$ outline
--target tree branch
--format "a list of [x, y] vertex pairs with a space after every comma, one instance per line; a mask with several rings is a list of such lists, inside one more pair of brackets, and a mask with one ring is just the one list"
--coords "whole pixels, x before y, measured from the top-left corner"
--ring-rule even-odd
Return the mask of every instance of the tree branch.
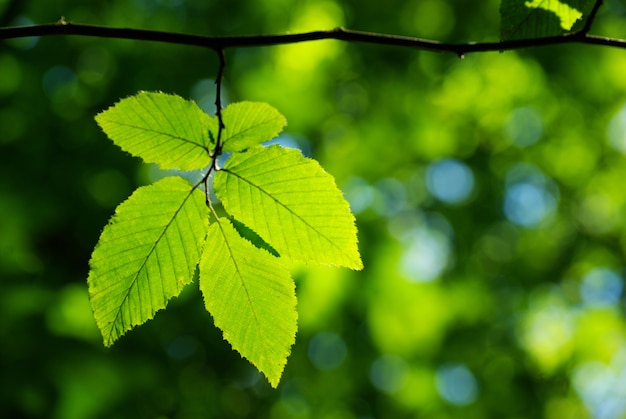
[[[70, 35], [160, 42], [208, 48], [216, 50], [231, 48], [271, 46], [330, 39], [335, 40], [402, 47], [429, 51], [453, 53], [460, 56], [474, 52], [501, 51], [573, 43], [606, 46], [626, 49], [626, 40], [589, 35], [586, 31], [587, 27], [578, 32], [555, 36], [540, 38], [478, 43], [446, 43], [433, 40], [387, 34], [358, 31], [340, 28], [302, 33], [290, 34], [256, 35], [214, 37], [182, 33], [126, 28], [120, 28], [73, 23], [61, 18], [57, 23], [18, 27], [0, 27], [0, 39], [49, 36]], [[600, 5], [599, 1], [594, 8], [594, 15]], [[589, 25], [594, 17], [589, 16]]]

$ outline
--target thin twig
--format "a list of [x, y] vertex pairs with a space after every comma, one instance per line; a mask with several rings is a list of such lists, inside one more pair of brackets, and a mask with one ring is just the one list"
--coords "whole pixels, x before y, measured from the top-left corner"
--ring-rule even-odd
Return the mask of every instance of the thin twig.
[[[203, 179], [206, 195], [206, 204], [212, 208], [210, 198], [210, 176], [213, 171], [220, 170], [218, 163], [218, 159], [222, 152], [222, 133], [225, 127], [223, 120], [221, 96], [224, 72], [226, 64], [224, 49], [216, 49], [215, 51], [218, 56], [219, 62], [219, 66], [215, 81], [216, 87], [216, 96], [215, 100], [216, 112], [216, 116], [218, 120], [218, 130], [214, 148], [211, 155], [211, 163], [209, 168]], [[213, 135], [210, 131], [208, 134], [213, 140]]]
[[215, 162], [222, 151], [222, 133], [225, 126], [223, 121], [221, 97], [223, 79], [226, 63], [224, 49], [217, 49], [216, 52], [219, 59], [219, 66], [215, 82], [216, 86], [216, 97], [215, 101], [216, 109], [216, 116], [218, 120], [218, 130], [214, 155]]
[[596, 1], [593, 7], [588, 16], [584, 26], [581, 30], [582, 33], [586, 34], [589, 32], [594, 21], [598, 11], [602, 5], [603, 1], [604, 0], [596, 0]]
[[[63, 19], [56, 23], [30, 26], [0, 28], [0, 39], [9, 39], [25, 37], [71, 35], [160, 42], [209, 48], [217, 51], [233, 48], [271, 46], [330, 39], [351, 42], [358, 42], [410, 48], [438, 52], [446, 52], [461, 55], [474, 52], [501, 51], [570, 43], [589, 44], [622, 48], [626, 48], [626, 40], [595, 36], [582, 31], [556, 36], [528, 39], [478, 43], [446, 43], [433, 40], [379, 33], [357, 31], [340, 28], [334, 29], [292, 34], [252, 35], [217, 37], [171, 32], [78, 24]], [[589, 17], [588, 22], [592, 21], [600, 5], [598, 1]]]

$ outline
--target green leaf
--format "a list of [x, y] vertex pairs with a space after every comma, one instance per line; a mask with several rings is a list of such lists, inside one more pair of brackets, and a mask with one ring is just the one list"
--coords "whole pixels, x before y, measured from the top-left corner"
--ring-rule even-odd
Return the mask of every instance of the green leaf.
[[208, 216], [204, 193], [192, 187], [188, 181], [178, 177], [167, 177], [149, 186], [138, 188], [126, 201], [119, 205], [109, 224], [104, 229], [90, 261], [91, 270], [88, 279], [90, 299], [96, 321], [104, 340], [104, 345], [109, 346], [128, 330], [151, 319], [158, 310], [165, 308], [168, 300], [180, 293], [183, 287], [191, 281], [201, 253], [208, 226]]
[[225, 127], [222, 133], [222, 138], [223, 150], [229, 152], [234, 152], [243, 150], [260, 144], [273, 138], [278, 135], [286, 124], [286, 118], [274, 108], [267, 103], [251, 102], [241, 102], [231, 104], [223, 110], [222, 115]]
[[244, 357], [263, 372], [272, 386], [277, 386], [295, 338], [297, 322], [295, 287], [288, 272], [278, 259], [251, 244], [240, 236], [229, 221], [223, 218], [211, 225], [200, 265], [200, 287], [204, 297], [206, 307], [213, 317], [216, 325], [223, 331], [224, 338]]
[[122, 149], [137, 157], [141, 157], [145, 162], [158, 164], [164, 169], [194, 170], [206, 167], [210, 162], [210, 152], [212, 141], [209, 136], [209, 130], [216, 131], [217, 122], [199, 108], [195, 102], [185, 100], [178, 96], [163, 93], [141, 92], [136, 95], [122, 100], [112, 107], [96, 115], [96, 121], [111, 140]]
[[[274, 108], [264, 103], [243, 102], [230, 105], [223, 112], [222, 151], [233, 153], [223, 169], [216, 169], [213, 186], [228, 215], [220, 219], [214, 210], [215, 222], [210, 224], [205, 193], [180, 177], [165, 178], [150, 186], [140, 188], [126, 201], [119, 205], [109, 224], [105, 227], [90, 260], [89, 291], [91, 305], [106, 346], [110, 346], [127, 331], [149, 320], [191, 281], [200, 262], [200, 287], [208, 310], [232, 347], [264, 373], [272, 386], [277, 387], [294, 342], [297, 326], [295, 286], [283, 261], [315, 262], [361, 269], [354, 218], [333, 179], [316, 161], [306, 158], [298, 151], [277, 146], [263, 147], [258, 145], [275, 137], [286, 124], [285, 118]], [[198, 170], [210, 164], [219, 132], [218, 121], [200, 110], [196, 104], [171, 95], [142, 92], [116, 104], [96, 117], [98, 124], [118, 146], [150, 163], [156, 163], [167, 169]]]
[[589, 0], [502, 0], [500, 9], [501, 17], [501, 39], [506, 40], [535, 38], [540, 37], [555, 36], [571, 30], [574, 25], [583, 15], [584, 8], [589, 4]]
[[347, 203], [336, 185], [333, 177], [324, 171], [316, 161], [306, 158], [297, 150], [273, 146], [267, 147], [259, 146], [242, 153], [233, 154], [227, 161], [223, 170], [217, 172], [214, 179], [214, 190], [227, 212], [255, 231], [283, 257], [292, 260], [344, 266], [354, 269], [362, 269], [362, 264], [358, 249], [355, 221]]

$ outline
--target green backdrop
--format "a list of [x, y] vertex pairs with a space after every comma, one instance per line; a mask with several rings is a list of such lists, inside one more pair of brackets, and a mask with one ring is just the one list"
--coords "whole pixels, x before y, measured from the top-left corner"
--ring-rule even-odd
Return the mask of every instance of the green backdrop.
[[[285, 46], [227, 50], [223, 103], [247, 100], [268, 102], [286, 116], [289, 124], [278, 142], [300, 148], [334, 175], [356, 215], [364, 271], [299, 266], [294, 268], [300, 328], [281, 382], [276, 390], [226, 343], [205, 310], [198, 287], [190, 287], [153, 320], [129, 333], [105, 350], [89, 306], [86, 281], [90, 254], [115, 207], [135, 189], [164, 175], [120, 151], [98, 128], [92, 117], [122, 98], [144, 90], [180, 94], [213, 114], [217, 60], [212, 50], [145, 42], [76, 37], [7, 40], [0, 47], [0, 416], [15, 418], [489, 418], [626, 418], [626, 336], [623, 293], [625, 266], [626, 212], [626, 50], [567, 44], [519, 51], [469, 54], [464, 57], [399, 48], [327, 41]], [[61, 15], [74, 22], [218, 35], [297, 32], [338, 26], [458, 42], [499, 40], [498, 1], [305, 1], [279, 0], [216, 2], [198, 0], [66, 1], [45, 2], [0, 0], [0, 26], [55, 22]], [[591, 32], [625, 38], [626, 8], [620, 0], [606, 1]]]

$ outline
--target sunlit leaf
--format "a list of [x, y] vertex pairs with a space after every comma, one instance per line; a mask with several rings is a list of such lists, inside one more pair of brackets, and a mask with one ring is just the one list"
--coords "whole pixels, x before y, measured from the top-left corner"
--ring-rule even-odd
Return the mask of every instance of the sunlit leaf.
[[227, 211], [261, 236], [268, 243], [275, 248], [282, 257], [293, 260], [343, 266], [355, 269], [362, 269], [362, 263], [359, 255], [354, 218], [333, 177], [324, 171], [316, 161], [306, 158], [297, 150], [276, 146], [264, 147], [260, 146], [243, 153], [236, 153], [225, 163], [225, 168], [217, 173], [214, 180], [215, 191]]
[[542, 37], [559, 35], [572, 29], [575, 23], [582, 17], [589, 0], [502, 0], [500, 9], [501, 17], [501, 38], [505, 40]]
[[206, 167], [210, 162], [211, 139], [209, 135], [209, 130], [216, 131], [217, 122], [199, 108], [195, 102], [185, 100], [178, 96], [152, 92], [142, 92], [136, 95], [126, 98], [96, 116], [96, 121], [111, 140], [121, 148], [131, 154], [142, 158], [145, 162], [158, 164], [164, 169], [194, 170]]
[[210, 226], [205, 248], [200, 265], [200, 287], [204, 296], [206, 307], [213, 317], [216, 325], [223, 331], [224, 338], [243, 356], [264, 373], [272, 386], [276, 387], [279, 381], [295, 338], [297, 323], [296, 301], [294, 284], [288, 272], [278, 259], [265, 251], [256, 247], [240, 236], [229, 221], [223, 218]]
[[240, 151], [272, 139], [279, 134], [286, 124], [286, 118], [274, 108], [267, 103], [251, 102], [241, 102], [231, 104], [223, 110], [223, 117], [225, 128], [222, 134], [223, 151]]
[[223, 112], [224, 131], [219, 131], [217, 118], [211, 118], [195, 105], [176, 96], [144, 92], [124, 100], [97, 116], [97, 121], [110, 138], [124, 150], [165, 168], [194, 169], [206, 167], [220, 150], [215, 141], [221, 139], [223, 151], [233, 153], [222, 169], [216, 168], [213, 187], [228, 214], [209, 225], [207, 194], [180, 177], [166, 178], [150, 186], [140, 188], [118, 208], [110, 223], [104, 230], [90, 262], [91, 268], [88, 280], [91, 304], [106, 346], [110, 345], [128, 330], [149, 320], [192, 280], [196, 266], [200, 262], [200, 286], [208, 310], [232, 347], [259, 369], [275, 388], [278, 384], [294, 342], [297, 326], [295, 286], [283, 262], [301, 261], [321, 263], [360, 269], [362, 265], [357, 245], [355, 219], [333, 178], [315, 161], [304, 157], [299, 151], [278, 146], [265, 147], [258, 145], [277, 136], [287, 122], [275, 108], [263, 103], [243, 102], [230, 105]]
[[157, 311], [164, 308], [169, 300], [180, 293], [183, 287], [191, 281], [200, 256], [208, 225], [208, 217], [204, 194], [191, 186], [189, 182], [179, 177], [168, 177], [152, 185], [140, 188], [133, 193], [129, 199], [119, 205], [109, 224], [104, 229], [90, 261], [91, 270], [88, 279], [90, 299], [97, 324], [101, 331], [105, 345], [109, 346], [128, 330], [151, 319]]

